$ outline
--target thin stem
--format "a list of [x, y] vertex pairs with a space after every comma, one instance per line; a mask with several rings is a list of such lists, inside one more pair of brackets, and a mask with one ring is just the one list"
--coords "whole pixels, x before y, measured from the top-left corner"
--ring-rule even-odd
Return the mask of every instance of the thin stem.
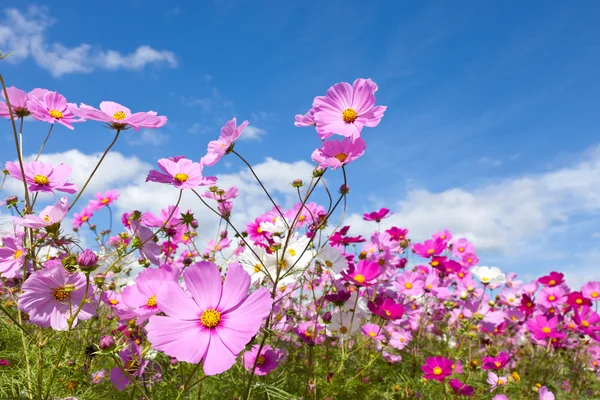
[[121, 131], [122, 130], [118, 129], [115, 137], [103, 154], [94, 169], [82, 188], [70, 206], [69, 211], [72, 209], [85, 190], [89, 183], [101, 164], [108, 153], [114, 145], [118, 138]]
[[37, 161], [41, 155], [50, 136], [52, 132], [54, 125], [55, 124], [51, 124], [47, 135], [35, 159], [35, 161]]

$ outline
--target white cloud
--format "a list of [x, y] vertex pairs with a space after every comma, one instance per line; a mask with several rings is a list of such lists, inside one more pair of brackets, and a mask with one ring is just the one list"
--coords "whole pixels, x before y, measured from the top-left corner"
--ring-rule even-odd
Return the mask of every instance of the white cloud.
[[260, 140], [262, 136], [266, 134], [266, 132], [262, 129], [258, 128], [254, 126], [248, 125], [244, 130], [241, 135], [239, 139], [242, 140], [246, 140], [250, 141], [255, 140]]
[[46, 36], [47, 30], [55, 24], [56, 20], [48, 16], [50, 10], [46, 7], [30, 6], [24, 13], [17, 9], [11, 8], [4, 10], [6, 18], [0, 22], [0, 47], [6, 52], [11, 51], [15, 53], [5, 59], [11, 63], [20, 63], [31, 56], [40, 67], [57, 77], [72, 73], [89, 73], [97, 69], [116, 70], [116, 69], [139, 70], [148, 65], [166, 65], [170, 67], [177, 67], [177, 60], [173, 52], [166, 50], [157, 50], [147, 45], [142, 45], [129, 54], [123, 54], [114, 50], [103, 51], [100, 47], [84, 43], [74, 47], [68, 47], [60, 43], [49, 43]]
[[[451, 229], [456, 235], [467, 237], [474, 241], [478, 250], [488, 250], [506, 254], [510, 254], [519, 250], [520, 243], [540, 237], [556, 226], [565, 226], [574, 217], [582, 215], [592, 216], [600, 210], [600, 186], [596, 184], [600, 179], [600, 146], [585, 154], [580, 162], [542, 174], [511, 178], [469, 190], [460, 188], [454, 188], [438, 192], [433, 192], [423, 189], [410, 189], [405, 199], [392, 206], [393, 216], [383, 221], [382, 225], [386, 227], [393, 225], [407, 227], [415, 239], [422, 240], [439, 230], [445, 228]], [[353, 214], [345, 221], [358, 231], [366, 234], [373, 229], [373, 223], [362, 221], [362, 214]]]
[[161, 131], [153, 129], [143, 129], [138, 133], [136, 133], [127, 137], [128, 143], [133, 146], [140, 146], [144, 145], [159, 146], [163, 145], [169, 142], [170, 138], [167, 134], [161, 132]]

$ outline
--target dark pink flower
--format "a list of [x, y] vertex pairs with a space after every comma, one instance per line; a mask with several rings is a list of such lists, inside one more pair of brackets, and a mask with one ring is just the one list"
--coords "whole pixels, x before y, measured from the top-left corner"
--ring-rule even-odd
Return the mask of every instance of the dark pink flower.
[[372, 284], [375, 279], [381, 275], [382, 271], [380, 267], [377, 262], [372, 262], [365, 260], [361, 260], [353, 271], [347, 272], [342, 271], [342, 276], [347, 280], [353, 283], [358, 286], [368, 286]]
[[485, 370], [498, 370], [503, 368], [507, 365], [510, 360], [509, 354], [505, 352], [501, 352], [495, 357], [487, 356], [482, 359], [482, 364], [481, 368]]
[[554, 271], [549, 274], [550, 275], [544, 276], [538, 279], [538, 282], [546, 286], [551, 287], [557, 286], [562, 284], [564, 281], [564, 274], [562, 273], [556, 272]]
[[368, 309], [373, 313], [385, 319], [393, 320], [402, 318], [405, 310], [402, 304], [398, 304], [393, 300], [389, 298], [384, 298], [380, 297], [374, 302], [368, 302]]
[[392, 214], [389, 209], [385, 208], [382, 208], [378, 211], [364, 214], [363, 219], [367, 221], [372, 221], [379, 222], [383, 219], [388, 217], [392, 215]]
[[449, 379], [449, 384], [453, 391], [457, 394], [463, 396], [472, 396], [474, 393], [474, 389], [473, 387], [466, 384], [457, 379]]
[[[270, 372], [278, 367], [279, 363], [280, 354], [270, 346], [266, 345], [261, 349], [260, 355], [258, 355], [259, 345], [257, 344], [252, 347], [250, 351], [246, 351], [243, 356], [242, 363], [245, 369], [250, 372], [254, 369], [254, 374], [261, 376], [267, 375]], [[256, 367], [254, 368], [255, 363]]]
[[449, 359], [439, 356], [430, 357], [426, 360], [425, 364], [421, 367], [424, 374], [424, 379], [429, 380], [437, 380], [443, 382], [447, 377], [451, 376], [453, 371], [452, 366], [453, 362]]

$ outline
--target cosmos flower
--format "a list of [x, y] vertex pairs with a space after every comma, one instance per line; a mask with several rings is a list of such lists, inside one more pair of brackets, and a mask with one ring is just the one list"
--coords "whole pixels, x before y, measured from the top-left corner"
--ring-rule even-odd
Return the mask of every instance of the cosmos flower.
[[174, 281], [174, 277], [171, 271], [162, 268], [156, 269], [147, 269], [139, 273], [135, 280], [135, 284], [127, 286], [123, 289], [122, 299], [123, 303], [129, 307], [140, 317], [139, 320], [144, 321], [152, 315], [156, 314], [161, 311], [160, 306], [157, 301], [157, 294], [160, 290], [162, 286], [168, 282]]
[[242, 364], [247, 371], [251, 372], [256, 363], [256, 367], [254, 370], [255, 375], [263, 376], [267, 374], [278, 367], [279, 363], [280, 354], [269, 345], [265, 345], [258, 356], [259, 344], [252, 346], [251, 350], [245, 352], [242, 360]]
[[216, 181], [216, 177], [205, 177], [202, 175], [203, 165], [200, 163], [195, 163], [188, 159], [182, 158], [176, 161], [166, 158], [158, 160], [158, 166], [162, 172], [155, 170], [151, 170], [146, 178], [146, 182], [150, 181], [155, 182], [170, 184], [179, 189], [193, 189], [199, 186], [215, 185]]
[[248, 121], [245, 121], [238, 126], [235, 117], [229, 121], [222, 127], [220, 136], [218, 140], [209, 142], [206, 155], [201, 160], [201, 164], [208, 166], [213, 166], [230, 150], [234, 143], [239, 137], [244, 129], [248, 125]]
[[116, 389], [120, 391], [125, 389], [131, 382], [129, 376], [133, 377], [135, 379], [140, 378], [143, 374], [150, 360], [143, 359], [142, 354], [142, 350], [140, 346], [134, 342], [133, 342], [126, 348], [118, 353], [123, 363], [123, 368], [129, 375], [128, 377], [119, 367], [115, 367], [111, 370], [110, 377], [110, 381]]
[[337, 134], [347, 137], [354, 141], [359, 138], [363, 127], [374, 127], [378, 125], [387, 107], [383, 106], [375, 106], [375, 93], [379, 87], [370, 79], [359, 78], [354, 81], [353, 86], [346, 82], [338, 83], [329, 88], [325, 96], [316, 97], [313, 102], [314, 118], [318, 135], [322, 140]]
[[[54, 167], [50, 163], [46, 163], [39, 161], [33, 161], [28, 163], [24, 161], [23, 166], [25, 174], [25, 178], [29, 191], [34, 192], [45, 192], [54, 193], [54, 190], [60, 191], [71, 194], [77, 192], [77, 187], [71, 183], [67, 183], [68, 178], [71, 173], [71, 168], [67, 165], [62, 163]], [[22, 172], [18, 162], [6, 162], [6, 168], [12, 177], [21, 181], [23, 180]]]
[[375, 340], [380, 341], [385, 339], [385, 337], [382, 333], [382, 329], [378, 325], [369, 323], [367, 324], [362, 325], [361, 330], [363, 334], [364, 335], [370, 338]]
[[232, 367], [238, 355], [257, 332], [269, 313], [273, 302], [267, 289], [262, 287], [249, 295], [250, 277], [238, 264], [230, 265], [224, 283], [218, 268], [214, 263], [202, 261], [183, 270], [184, 283], [192, 296], [187, 295], [181, 287], [173, 282], [164, 282], [162, 289], [157, 295], [157, 302], [166, 316], [152, 316], [146, 328], [149, 340], [155, 349], [162, 351], [178, 360], [196, 364], [202, 361], [205, 375], [213, 375], [221, 373]]
[[166, 124], [167, 118], [163, 116], [157, 116], [157, 113], [153, 111], [132, 113], [128, 108], [117, 103], [109, 101], [104, 101], [100, 103], [100, 110], [82, 103], [79, 108], [74, 104], [70, 105], [69, 110], [74, 114], [88, 120], [106, 122], [111, 128], [123, 130], [131, 127], [137, 132], [142, 128], [160, 128]]
[[495, 267], [479, 266], [471, 268], [471, 272], [485, 285], [493, 283], [504, 283], [506, 280], [506, 278], [499, 268]]
[[372, 262], [365, 260], [361, 260], [353, 270], [347, 272], [343, 271], [342, 274], [345, 279], [353, 283], [358, 286], [368, 286], [374, 283], [374, 280], [381, 275], [382, 271], [380, 266], [376, 262]]
[[80, 119], [71, 111], [72, 103], [67, 103], [66, 98], [57, 92], [46, 92], [42, 97], [30, 96], [27, 101], [27, 108], [33, 118], [42, 121], [53, 124], [56, 122], [72, 130], [74, 129], [71, 123], [84, 122], [86, 119]]
[[[51, 327], [55, 330], [65, 330], [69, 328], [68, 320], [74, 316], [85, 294], [86, 284], [86, 277], [81, 273], [68, 274], [61, 264], [35, 271], [23, 284], [23, 293], [18, 300], [18, 309], [28, 314], [31, 322], [42, 327]], [[71, 325], [76, 326], [78, 320], [87, 320], [95, 314], [95, 305], [90, 302], [84, 302], [83, 306]], [[91, 286], [88, 290], [88, 297], [95, 291]]]
[[324, 141], [321, 148], [314, 150], [311, 157], [313, 161], [318, 162], [321, 169], [330, 168], [334, 170], [350, 163], [354, 161], [364, 154], [366, 147], [366, 143], [360, 137], [353, 141], [347, 138], [346, 138], [340, 141], [334, 140]]
[[453, 362], [449, 359], [439, 356], [429, 357], [421, 368], [424, 374], [424, 379], [429, 380], [437, 380], [442, 382], [448, 377], [452, 374], [452, 366]]
[[118, 190], [107, 190], [105, 193], [99, 192], [95, 194], [95, 200], [90, 200], [89, 205], [90, 209], [94, 211], [98, 211], [104, 207], [108, 206], [117, 200], [119, 196]]
[[45, 207], [38, 215], [28, 214], [21, 218], [13, 217], [14, 223], [21, 226], [37, 229], [53, 225], [62, 221], [68, 213], [68, 201], [66, 197], [62, 197], [52, 206]]
[[13, 278], [22, 276], [23, 266], [26, 261], [26, 255], [28, 254], [28, 250], [22, 245], [22, 236], [3, 236], [2, 241], [3, 245], [0, 249], [0, 276], [4, 278]]
[[389, 209], [385, 208], [381, 208], [379, 211], [375, 211], [370, 213], [365, 213], [363, 217], [364, 221], [372, 221], [379, 222], [383, 219], [388, 217], [392, 215], [392, 214]]
[[[36, 97], [40, 100], [43, 96], [49, 90], [37, 88], [27, 93], [13, 86], [6, 89], [13, 113], [16, 118], [23, 118], [30, 115], [27, 103], [31, 97]], [[10, 111], [6, 102], [0, 102], [0, 117], [10, 119]], [[1, 92], [2, 97], [6, 100], [6, 98], [3, 90]]]
[[471, 386], [464, 383], [457, 379], [450, 379], [448, 383], [454, 392], [459, 395], [464, 396], [472, 396], [474, 393], [474, 388]]

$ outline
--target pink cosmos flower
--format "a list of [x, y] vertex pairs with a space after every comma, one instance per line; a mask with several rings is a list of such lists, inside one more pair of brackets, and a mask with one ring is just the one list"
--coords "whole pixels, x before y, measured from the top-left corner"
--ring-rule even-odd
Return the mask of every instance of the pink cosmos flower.
[[319, 163], [319, 167], [324, 169], [329, 167], [334, 170], [350, 163], [354, 161], [364, 154], [366, 147], [366, 143], [361, 138], [357, 138], [355, 141], [346, 138], [340, 141], [335, 140], [325, 141], [322, 143], [322, 147], [313, 151], [312, 156], [312, 160]]
[[216, 177], [205, 177], [202, 175], [203, 165], [184, 158], [174, 161], [167, 158], [163, 158], [158, 161], [158, 166], [163, 172], [155, 170], [151, 170], [146, 178], [146, 182], [150, 181], [155, 182], [171, 184], [178, 189], [193, 189], [200, 186], [212, 185], [216, 183]]
[[375, 106], [375, 93], [379, 87], [370, 79], [359, 78], [355, 80], [352, 86], [346, 82], [338, 83], [329, 88], [325, 96], [316, 97], [313, 102], [314, 116], [317, 132], [320, 138], [325, 139], [337, 134], [350, 138], [354, 141], [359, 138], [363, 127], [374, 127], [378, 125], [387, 107], [383, 106]]
[[100, 103], [100, 110], [94, 108], [85, 104], [81, 103], [79, 108], [73, 103], [69, 108], [72, 113], [85, 119], [103, 122], [106, 122], [111, 128], [123, 130], [131, 127], [137, 132], [142, 128], [160, 128], [166, 124], [167, 118], [163, 116], [157, 116], [157, 113], [153, 111], [133, 113], [126, 107], [114, 102], [108, 101], [104, 101]]
[[456, 257], [462, 257], [462, 255], [471, 253], [475, 253], [475, 250], [474, 245], [467, 240], [463, 238], [460, 238], [452, 243], [452, 248], [453, 256]]
[[[46, 163], [39, 161], [33, 161], [28, 163], [23, 163], [26, 181], [29, 191], [36, 192], [45, 192], [54, 193], [54, 190], [60, 191], [71, 194], [77, 192], [77, 187], [71, 183], [66, 183], [72, 169], [67, 165], [62, 163], [54, 167], [50, 163]], [[6, 162], [6, 168], [12, 177], [18, 180], [23, 181], [22, 172], [18, 162]]]
[[[32, 97], [43, 98], [43, 95], [49, 91], [45, 89], [35, 89], [27, 93], [13, 86], [6, 89], [13, 113], [16, 118], [23, 118], [31, 114], [27, 106], [27, 102], [31, 96]], [[8, 108], [8, 104], [4, 102], [0, 102], [0, 117], [10, 119], [10, 112]], [[2, 91], [2, 96], [6, 101], [4, 91]]]
[[148, 227], [161, 227], [164, 225], [165, 228], [173, 228], [178, 226], [182, 224], [181, 215], [179, 207], [175, 207], [174, 205], [171, 205], [166, 208], [161, 210], [160, 217], [156, 216], [150, 212], [146, 212], [142, 214], [141, 220], [141, 224]]
[[382, 330], [378, 325], [369, 323], [367, 324], [362, 325], [361, 330], [363, 334], [364, 335], [370, 338], [375, 340], [380, 341], [385, 339], [385, 337], [382, 333]]
[[72, 130], [75, 128], [70, 124], [78, 122], [84, 122], [86, 119], [80, 119], [72, 112], [70, 108], [76, 105], [72, 103], [67, 103], [66, 98], [57, 92], [47, 92], [40, 98], [31, 95], [27, 101], [27, 108], [31, 114], [32, 117], [38, 120], [53, 124], [57, 122]]
[[273, 302], [267, 289], [262, 287], [247, 296], [251, 278], [239, 264], [230, 264], [224, 283], [218, 268], [214, 263], [202, 261], [189, 267], [183, 272], [184, 282], [192, 297], [187, 295], [181, 287], [173, 282], [166, 282], [157, 296], [157, 302], [166, 316], [152, 316], [147, 326], [148, 338], [154, 348], [180, 360], [195, 364], [202, 361], [205, 375], [215, 375], [225, 371], [235, 364], [238, 355], [257, 332], [269, 313]]
[[66, 197], [63, 197], [57, 201], [55, 205], [46, 207], [38, 214], [40, 215], [28, 214], [22, 218], [13, 217], [14, 223], [21, 226], [37, 229], [53, 225], [62, 221], [68, 213], [68, 201]]
[[415, 243], [413, 246], [413, 251], [420, 256], [426, 258], [441, 254], [446, 248], [446, 242], [440, 238], [433, 240], [426, 240], [423, 244]]
[[240, 193], [236, 186], [233, 186], [226, 190], [218, 189], [214, 191], [209, 190], [200, 195], [203, 197], [214, 200], [218, 202], [222, 202], [234, 199], [238, 197]]
[[242, 361], [243, 366], [247, 371], [251, 372], [256, 363], [256, 367], [254, 370], [255, 375], [263, 376], [267, 374], [278, 367], [279, 363], [280, 354], [270, 346], [266, 345], [262, 348], [260, 355], [258, 355], [259, 345], [254, 345], [251, 350], [244, 353]]
[[429, 380], [437, 380], [442, 382], [448, 377], [452, 374], [452, 366], [453, 362], [449, 359], [439, 356], [434, 357], [430, 357], [426, 360], [425, 364], [421, 367], [424, 374], [424, 379]]
[[560, 306], [566, 302], [565, 291], [562, 287], [556, 286], [548, 286], [540, 291], [538, 296], [538, 300], [539, 304], [548, 308]]
[[[62, 265], [58, 264], [54, 266], [35, 271], [22, 285], [23, 292], [18, 301], [18, 309], [28, 314], [31, 322], [42, 327], [51, 327], [55, 330], [66, 330], [69, 326], [68, 321], [76, 312], [85, 294], [86, 282], [85, 276], [81, 273], [68, 274]], [[85, 302], [77, 317], [73, 321], [73, 326], [77, 325], [77, 321], [90, 319], [95, 313], [95, 304], [91, 302]], [[88, 290], [88, 297], [95, 291], [92, 286]]]
[[101, 383], [104, 379], [107, 372], [106, 370], [102, 369], [91, 374], [91, 383], [93, 384], [97, 384]]
[[380, 266], [375, 262], [370, 262], [366, 260], [361, 260], [353, 271], [347, 273], [342, 270], [342, 276], [347, 280], [353, 283], [358, 286], [369, 286], [375, 282], [371, 282], [381, 275], [382, 271]]
[[27, 249], [22, 246], [22, 236], [3, 236], [2, 241], [3, 245], [0, 249], [0, 276], [9, 279], [22, 276], [23, 266], [26, 261], [26, 256], [28, 253]]
[[584, 284], [581, 289], [583, 295], [593, 301], [599, 301], [600, 299], [600, 282], [589, 282], [585, 284]]
[[213, 166], [229, 151], [231, 147], [241, 134], [244, 129], [248, 124], [247, 120], [238, 126], [235, 117], [229, 121], [222, 127], [220, 136], [218, 140], [209, 142], [208, 146], [207, 153], [201, 160], [201, 164], [208, 166]]
[[136, 313], [140, 316], [139, 321], [144, 321], [151, 316], [162, 311], [160, 305], [157, 301], [157, 294], [160, 290], [162, 286], [169, 282], [174, 282], [174, 277], [170, 270], [160, 268], [158, 269], [147, 269], [139, 273], [135, 281], [135, 285], [129, 285], [123, 290], [122, 301]]
[[375, 211], [370, 213], [365, 213], [363, 217], [364, 221], [372, 221], [379, 222], [383, 219], [388, 217], [392, 215], [392, 214], [389, 209], [385, 208], [381, 208], [379, 211]]
[[488, 383], [492, 386], [490, 391], [494, 391], [497, 388], [506, 385], [508, 382], [508, 378], [504, 376], [505, 377], [500, 377], [494, 373], [490, 371], [488, 374], [487, 383]]
[[311, 108], [307, 113], [303, 115], [298, 113], [295, 117], [295, 121], [294, 125], [298, 127], [315, 126], [314, 116], [315, 110]]
[[550, 392], [546, 386], [544, 386], [538, 390], [539, 398], [539, 400], [555, 400], [555, 395], [551, 392]]
[[549, 274], [550, 275], [544, 276], [538, 279], [538, 282], [546, 286], [552, 287], [560, 285], [564, 282], [564, 274], [557, 272], [554, 271]]
[[457, 379], [449, 379], [449, 384], [453, 391], [457, 394], [463, 396], [472, 396], [474, 393], [474, 388], [471, 386], [464, 383]]
[[485, 370], [498, 370], [503, 368], [507, 365], [510, 360], [509, 354], [505, 352], [501, 352], [495, 357], [487, 356], [482, 359], [482, 364], [481, 368]]
[[95, 200], [91, 200], [89, 204], [90, 208], [94, 211], [98, 211], [104, 207], [108, 206], [118, 199], [120, 193], [116, 190], [107, 190], [104, 194], [100, 192], [95, 194]]
[[151, 229], [139, 224], [139, 221], [131, 221], [131, 228], [135, 237], [133, 243], [138, 249], [141, 257], [148, 259], [153, 265], [160, 265], [159, 257], [161, 250], [159, 245], [153, 240], [154, 234]]
[[475, 254], [471, 253], [467, 253], [462, 255], [461, 260], [460, 262], [462, 266], [467, 268], [472, 267], [478, 265], [479, 261], [479, 259]]
[[537, 340], [542, 340], [554, 338], [562, 338], [566, 336], [564, 334], [559, 332], [557, 327], [558, 325], [558, 317], [548, 318], [542, 315], [539, 315], [534, 318], [527, 320], [527, 328], [533, 335]]
[[373, 313], [385, 319], [393, 320], [402, 318], [405, 310], [402, 304], [398, 304], [390, 298], [386, 298], [378, 297], [375, 302], [368, 302], [368, 309]]
[[[150, 361], [142, 359], [141, 347], [135, 343], [131, 343], [129, 347], [119, 352], [119, 355], [123, 363], [123, 368], [133, 379], [141, 378], [145, 369]], [[131, 382], [130, 378], [118, 367], [116, 367], [111, 370], [110, 379], [115, 388], [120, 391], [125, 389]]]
[[412, 334], [408, 331], [403, 330], [399, 331], [392, 332], [389, 342], [390, 346], [400, 350], [407, 346], [412, 339]]
[[91, 208], [87, 207], [83, 208], [80, 213], [74, 213], [73, 216], [73, 228], [80, 228], [83, 224], [88, 222], [93, 216], [93, 212]]

